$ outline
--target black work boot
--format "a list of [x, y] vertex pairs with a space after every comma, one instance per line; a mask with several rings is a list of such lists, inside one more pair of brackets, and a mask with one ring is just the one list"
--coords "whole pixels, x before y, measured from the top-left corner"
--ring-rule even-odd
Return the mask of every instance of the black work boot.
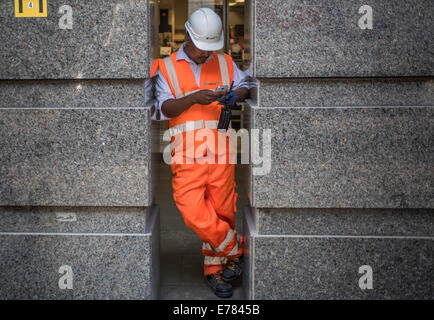
[[228, 260], [222, 274], [222, 277], [223, 281], [228, 282], [236, 280], [241, 274], [242, 270], [242, 258], [243, 256], [238, 257], [240, 258], [236, 258], [228, 259]]
[[219, 272], [205, 276], [208, 283], [211, 287], [216, 295], [217, 296], [221, 298], [228, 298], [232, 296], [233, 292], [233, 290], [231, 284], [224, 282], [222, 278], [222, 271], [219, 271]]

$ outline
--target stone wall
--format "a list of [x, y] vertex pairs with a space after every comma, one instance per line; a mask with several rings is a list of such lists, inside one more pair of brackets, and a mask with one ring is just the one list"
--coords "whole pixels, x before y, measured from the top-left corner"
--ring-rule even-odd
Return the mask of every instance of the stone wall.
[[145, 96], [145, 83], [149, 77], [149, 68], [156, 49], [156, 3], [152, 0], [139, 0], [122, 2], [114, 1], [68, 1], [67, 6], [61, 1], [48, 1], [47, 17], [15, 18], [14, 1], [2, 2], [1, 7], [0, 90], [0, 243], [0, 298], [49, 299], [106, 299], [110, 298], [147, 299], [156, 298], [158, 293], [158, 207], [153, 206], [153, 182], [158, 175], [158, 167], [155, 163], [158, 148], [155, 144], [157, 124], [151, 121], [152, 97]]
[[432, 6], [430, 1], [378, 1], [367, 3], [356, 1], [312, 1], [252, 0], [247, 2], [248, 55], [258, 84], [257, 97], [251, 97], [245, 120], [249, 130], [258, 129], [263, 136], [265, 129], [271, 129], [271, 167], [262, 174], [255, 174], [253, 164], [249, 174], [248, 192], [251, 207], [245, 209], [245, 229], [247, 236], [246, 270], [244, 284], [247, 297], [253, 299], [369, 299], [408, 298], [433, 299], [431, 271], [434, 229], [433, 211], [434, 151], [432, 146], [434, 122], [433, 112], [434, 98], [432, 39]]

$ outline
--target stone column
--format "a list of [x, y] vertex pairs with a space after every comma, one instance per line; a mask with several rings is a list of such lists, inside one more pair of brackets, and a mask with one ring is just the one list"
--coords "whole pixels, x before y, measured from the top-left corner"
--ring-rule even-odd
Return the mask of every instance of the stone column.
[[[153, 206], [153, 181], [158, 175], [158, 166], [153, 165], [154, 154], [159, 153], [152, 134], [158, 131], [150, 116], [153, 100], [145, 97], [145, 82], [149, 77], [150, 64], [155, 51], [155, 0], [116, 1], [112, 0], [78, 1], [49, 0], [47, 8], [41, 8], [46, 17], [15, 17], [20, 8], [14, 8], [14, 1], [5, 1], [1, 3], [0, 67], [0, 299], [156, 299], [158, 292], [158, 220], [158, 207]], [[31, 14], [40, 7], [27, 8], [28, 2], [24, 0], [21, 12]], [[47, 1], [32, 1], [33, 6], [47, 5]]]
[[265, 129], [271, 129], [271, 159], [269, 169], [263, 164], [250, 166], [248, 186], [250, 205], [245, 211], [245, 231], [247, 235], [247, 248], [244, 284], [247, 298], [255, 299], [434, 299], [432, 268], [434, 229], [433, 209], [434, 205], [434, 111], [432, 12], [432, 2], [428, 0], [390, 1], [381, 0], [372, 2], [348, 1], [324, 1], [251, 0], [247, 2], [247, 29], [253, 72], [258, 81], [258, 97], [250, 99], [246, 118], [252, 141], [253, 128], [258, 130], [261, 143], [266, 144]]

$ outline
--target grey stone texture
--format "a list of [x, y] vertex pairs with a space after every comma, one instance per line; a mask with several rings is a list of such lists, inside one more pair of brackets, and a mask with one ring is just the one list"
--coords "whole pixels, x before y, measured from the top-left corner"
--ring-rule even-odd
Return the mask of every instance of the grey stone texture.
[[259, 94], [258, 99], [260, 108], [284, 108], [321, 107], [325, 108], [332, 107], [406, 107], [434, 106], [434, 82], [432, 78], [407, 78], [353, 78], [349, 79], [335, 78], [291, 79], [259, 79]]
[[256, 175], [250, 171], [251, 181], [248, 187], [252, 207], [331, 208], [432, 208], [434, 196], [432, 181], [434, 181], [434, 150], [430, 141], [434, 139], [433, 122], [434, 90], [432, 78], [392, 78], [330, 79], [263, 79], [259, 81], [258, 101], [248, 101], [252, 105], [246, 109], [245, 123], [248, 128], [259, 129], [262, 138], [264, 129], [271, 129], [271, 170], [263, 175]]
[[28, 80], [0, 81], [0, 109], [5, 108], [51, 108], [55, 109], [90, 108], [104, 108], [108, 109], [121, 108], [145, 108], [144, 99], [147, 98], [147, 105], [151, 103], [152, 95], [145, 95], [142, 79], [138, 80], [110, 80]]
[[[245, 210], [246, 262], [243, 283], [246, 297], [250, 299], [434, 299], [432, 259], [434, 233], [434, 149], [431, 142], [434, 138], [433, 41], [432, 35], [433, 7], [431, 1], [377, 1], [368, 3], [356, 1], [323, 1], [247, 0], [246, 5], [246, 63], [258, 81], [258, 90], [252, 91], [244, 116], [245, 126], [250, 130], [251, 148], [259, 141], [259, 157], [271, 154], [269, 170], [265, 161], [259, 164], [252, 161], [246, 172], [249, 178], [245, 184], [251, 206]], [[370, 265], [373, 271], [373, 289], [361, 289], [359, 267]], [[373, 29], [360, 29], [358, 20], [366, 13], [358, 10], [368, 4], [373, 10]], [[271, 129], [271, 146], [264, 145], [265, 129]], [[253, 129], [259, 130], [259, 138], [253, 137]]]
[[[428, 239], [401, 239], [379, 238], [375, 239], [330, 237], [322, 238], [294, 238], [286, 237], [278, 238], [261, 237], [254, 240], [256, 258], [255, 267], [254, 298], [259, 300], [264, 299], [426, 299], [431, 301], [434, 297], [433, 293], [432, 258], [434, 238]], [[360, 289], [359, 280], [363, 274], [359, 274], [359, 268], [365, 265], [372, 267], [373, 277], [373, 289]]]
[[126, 108], [90, 109], [82, 108], [68, 109], [64, 108], [54, 109], [11, 109], [1, 108], [0, 113], [0, 151], [2, 155], [0, 171], [0, 205], [17, 205], [108, 206], [151, 206], [150, 174], [151, 156], [149, 108]]
[[0, 232], [37, 233], [142, 233], [146, 233], [146, 224], [151, 207], [68, 207], [64, 206], [60, 207], [26, 207], [4, 206], [0, 208], [1, 225], [0, 226]]
[[[81, 1], [77, 0], [65, 1], [48, 1], [48, 14], [46, 18], [15, 18], [14, 13], [14, 1], [2, 1], [0, 5], [1, 25], [0, 41], [2, 45], [0, 49], [0, 79], [94, 79], [111, 78], [122, 79], [145, 78], [149, 77], [149, 69], [151, 58], [156, 56], [155, 19], [155, 1], [145, 0], [122, 1], [110, 0]], [[72, 29], [59, 29], [59, 19], [63, 16], [59, 13], [59, 8], [66, 3], [72, 8]]]
[[345, 208], [341, 209], [331, 208], [256, 208], [255, 213], [257, 230], [258, 234], [265, 235], [322, 235], [377, 236], [398, 236], [402, 237], [411, 236], [421, 237], [434, 236], [434, 213], [432, 209], [363, 209]]
[[[259, 78], [314, 77], [361, 77], [396, 76], [430, 76], [434, 75], [433, 50], [434, 44], [431, 30], [433, 29], [433, 8], [431, 0], [412, 0], [408, 1], [392, 0], [384, 0], [371, 2], [327, 0], [303, 1], [271, 0], [250, 0], [248, 4], [248, 15], [253, 27], [248, 27], [247, 31], [253, 33], [247, 36], [252, 42], [248, 44], [247, 52], [254, 60], [254, 75]], [[359, 9], [364, 5], [368, 5], [372, 8], [373, 28], [362, 30], [359, 26], [359, 21], [366, 14], [364, 10], [359, 14]]]
[[264, 175], [251, 175], [251, 205], [255, 207], [324, 208], [434, 208], [434, 200], [433, 183], [434, 179], [434, 150], [431, 142], [434, 137], [433, 107], [378, 107], [366, 108], [353, 107], [349, 108], [251, 108], [252, 129], [271, 129], [271, 169]]
[[[77, 222], [58, 222], [58, 229], [53, 233], [53, 222], [55, 213], [62, 212], [62, 207], [40, 215], [40, 224], [34, 221], [35, 216], [30, 213], [29, 218], [25, 220], [24, 215], [16, 214], [19, 224], [27, 223], [30, 230], [41, 226], [40, 232], [21, 232], [22, 226], [11, 227], [8, 232], [0, 232], [0, 299], [156, 299], [158, 294], [159, 272], [159, 237], [158, 208], [154, 207], [152, 211], [146, 214], [146, 229], [136, 233], [111, 233], [113, 227], [104, 228], [106, 232], [99, 233], [95, 232], [85, 233], [90, 229], [102, 231], [95, 223], [99, 220], [105, 225], [111, 219], [125, 223], [137, 224], [137, 220], [144, 219], [143, 209], [133, 213], [128, 208], [126, 214], [112, 210], [106, 213], [93, 215], [90, 219], [85, 216], [91, 212], [80, 212], [77, 216]], [[61, 266], [69, 266], [72, 271], [72, 288], [66, 289], [60, 286], [64, 281], [66, 274]], [[64, 233], [64, 224], [73, 224], [80, 223], [72, 232]], [[0, 216], [11, 213], [10, 209], [1, 208]], [[51, 232], [45, 232], [49, 224]], [[135, 231], [134, 227], [127, 230]], [[118, 231], [125, 231], [122, 227]]]
[[[152, 58], [157, 56], [157, 2], [152, 0], [110, 1], [54, 1], [48, 1], [48, 18], [14, 18], [14, 1], [1, 1], [0, 6], [0, 62], [0, 225], [0, 299], [154, 299], [158, 297], [159, 285], [159, 227], [158, 208], [153, 208], [155, 187], [158, 177], [158, 123], [150, 120], [155, 97], [148, 78]], [[74, 276], [74, 288], [70, 290], [59, 290], [59, 268], [63, 265], [71, 266]], [[72, 8], [72, 30], [59, 28], [59, 8], [66, 4]]]
[[[400, 236], [401, 232], [394, 233], [391, 228], [386, 228], [385, 236], [376, 224], [378, 218], [370, 217], [363, 219], [364, 212], [357, 213], [360, 219], [343, 219], [344, 232], [352, 227], [354, 231], [344, 235], [329, 229], [331, 233], [321, 234], [326, 229], [340, 227], [332, 224], [337, 220], [333, 213], [326, 213], [320, 218], [315, 218], [314, 214], [304, 213], [307, 219], [301, 219], [299, 214], [294, 214], [290, 211], [284, 216], [273, 215], [274, 223], [286, 223], [288, 234], [258, 234], [255, 229], [254, 216], [247, 207], [245, 213], [245, 229], [247, 237], [246, 266], [248, 275], [243, 284], [251, 299], [403, 299], [434, 299], [432, 268], [434, 236], [432, 227], [425, 236], [414, 235]], [[362, 289], [359, 285], [360, 278], [366, 275], [366, 271], [359, 271], [359, 268], [366, 265], [372, 267], [372, 289]], [[295, 225], [304, 227], [301, 232], [313, 228], [314, 232], [306, 234], [291, 234], [292, 227], [287, 224], [291, 219]], [[424, 230], [427, 217], [415, 214], [412, 223], [420, 230]], [[385, 223], [402, 227], [402, 217], [398, 214], [390, 214]], [[362, 229], [376, 230], [377, 234], [364, 236], [364, 230], [358, 231], [361, 227], [361, 221], [363, 221]]]

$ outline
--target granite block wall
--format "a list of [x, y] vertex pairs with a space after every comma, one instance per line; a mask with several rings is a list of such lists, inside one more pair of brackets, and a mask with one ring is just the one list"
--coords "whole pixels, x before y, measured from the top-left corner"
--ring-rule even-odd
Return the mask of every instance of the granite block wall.
[[60, 208], [42, 207], [1, 207], [0, 252], [0, 299], [156, 299], [158, 295], [159, 264], [158, 257], [159, 226], [158, 207], [138, 207], [123, 208], [103, 207], [64, 207]]
[[[289, 81], [280, 81], [278, 89], [281, 93], [273, 93], [275, 87], [265, 80], [259, 80], [259, 108], [250, 107], [252, 127], [271, 130], [271, 167], [268, 173], [263, 175], [252, 175], [252, 206], [258, 207], [381, 208], [432, 208], [434, 204], [433, 174], [434, 170], [434, 150], [431, 142], [434, 137], [434, 112], [428, 101], [433, 101], [433, 82], [422, 80], [417, 87], [407, 86], [400, 80], [386, 81], [380, 80], [379, 99], [375, 98], [375, 81], [365, 84], [363, 80], [349, 80], [329, 81], [333, 84], [328, 86], [324, 80], [315, 81], [311, 80]], [[388, 91], [402, 91], [399, 96], [390, 93], [392, 104], [387, 105]], [[364, 92], [368, 99], [358, 99], [359, 92]], [[303, 104], [297, 101], [305, 96]], [[399, 99], [396, 107], [393, 99]], [[281, 104], [271, 107], [272, 102]], [[341, 92], [351, 87], [349, 92]], [[404, 94], [413, 90], [417, 92]], [[419, 96], [414, 100], [413, 95]]]
[[340, 210], [306, 209], [254, 209], [253, 213], [246, 207], [245, 218], [252, 221], [255, 216], [265, 215], [273, 220], [272, 225], [261, 222], [261, 226], [256, 234], [250, 233], [249, 248], [247, 252], [255, 257], [249, 264], [250, 281], [246, 280], [250, 289], [246, 292], [249, 299], [413, 299], [433, 299], [432, 263], [433, 241], [432, 231], [433, 225], [432, 213], [428, 210], [366, 210], [344, 209]]
[[[151, 157], [149, 108], [137, 107], [85, 108], [87, 107], [73, 108], [64, 105], [60, 108], [0, 108], [0, 121], [2, 165], [0, 169], [1, 200], [3, 205], [16, 205], [119, 206], [149, 206], [151, 202], [151, 192], [148, 181], [151, 174]], [[142, 84], [136, 83], [136, 91], [143, 91]], [[94, 92], [91, 96], [98, 99], [98, 94]]]
[[[155, 0], [142, 0], [124, 1], [108, 0], [84, 1], [76, 0], [66, 1], [55, 0], [48, 1], [47, 18], [16, 18], [14, 12], [14, 1], [3, 1], [0, 8], [2, 19], [0, 40], [2, 44], [0, 51], [0, 58], [2, 62], [0, 69], [0, 79], [121, 79], [144, 78], [148, 76], [151, 59], [156, 49], [149, 45], [154, 40], [154, 20]], [[65, 4], [70, 7], [65, 9]]]
[[[14, 0], [0, 3], [1, 22], [0, 75], [0, 233], [1, 287], [0, 298], [37, 299], [154, 299], [158, 297], [158, 208], [153, 206], [155, 180], [158, 175], [157, 155], [158, 151], [158, 124], [150, 119], [154, 99], [148, 88], [150, 65], [157, 52], [156, 37], [157, 2], [153, 0], [115, 1], [103, 1], [49, 1], [45, 17], [15, 17]], [[74, 289], [60, 288], [60, 265], [70, 266], [74, 275]]]
[[345, 2], [336, 0], [291, 1], [281, 0], [250, 0], [253, 12], [254, 46], [255, 75], [260, 78], [329, 77], [432, 76], [434, 69], [432, 50], [433, 40], [429, 32], [432, 28], [433, 7], [430, 0], [413, 0], [409, 1], [391, 0], [369, 1], [350, 0]]
[[[258, 84], [257, 93], [250, 98], [245, 115], [245, 124], [252, 134], [254, 128], [259, 132], [261, 156], [266, 158], [269, 150], [269, 161], [251, 165], [247, 185], [250, 207], [245, 210], [246, 253], [247, 267], [244, 282], [246, 297], [253, 299], [432, 299], [434, 290], [431, 273], [434, 232], [434, 150], [431, 142], [434, 137], [433, 41], [429, 31], [432, 27], [432, 6], [428, 1], [377, 1], [369, 3], [356, 1], [315, 1], [247, 0], [247, 55]], [[271, 144], [265, 145], [265, 130], [271, 131]]]

